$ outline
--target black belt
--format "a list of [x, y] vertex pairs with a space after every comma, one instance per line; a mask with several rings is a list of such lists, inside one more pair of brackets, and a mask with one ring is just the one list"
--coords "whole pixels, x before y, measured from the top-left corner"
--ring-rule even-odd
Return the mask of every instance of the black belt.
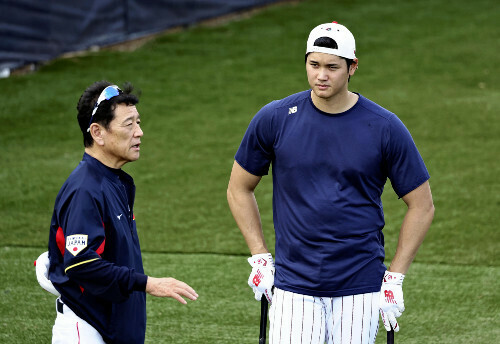
[[59, 313], [64, 314], [63, 309], [64, 304], [59, 298], [57, 299], [56, 300], [56, 306], [57, 310]]

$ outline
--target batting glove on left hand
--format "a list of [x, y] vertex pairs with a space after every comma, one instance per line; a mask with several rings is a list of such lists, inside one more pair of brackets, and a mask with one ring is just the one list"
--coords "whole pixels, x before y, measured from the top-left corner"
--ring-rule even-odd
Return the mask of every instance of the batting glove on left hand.
[[36, 273], [37, 279], [41, 287], [47, 291], [57, 296], [60, 296], [60, 294], [55, 288], [52, 283], [48, 278], [48, 272], [50, 265], [50, 261], [48, 255], [48, 251], [42, 253], [35, 262]]
[[383, 323], [386, 330], [391, 331], [391, 325], [395, 332], [399, 332], [399, 327], [396, 318], [400, 316], [405, 309], [403, 296], [402, 285], [405, 275], [399, 273], [386, 271], [384, 275], [380, 296], [380, 311]]
[[275, 269], [273, 259], [271, 253], [267, 253], [263, 254], [257, 254], [247, 259], [252, 267], [252, 271], [249, 277], [248, 282], [249, 286], [254, 290], [256, 300], [261, 300], [263, 293], [270, 304], [272, 301], [272, 288], [274, 284], [274, 277]]

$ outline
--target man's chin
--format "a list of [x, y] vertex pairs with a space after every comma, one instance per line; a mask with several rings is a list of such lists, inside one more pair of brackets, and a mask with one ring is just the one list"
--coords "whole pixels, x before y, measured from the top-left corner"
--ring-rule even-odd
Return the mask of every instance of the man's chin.
[[129, 157], [128, 162], [132, 162], [138, 160], [140, 158], [140, 154], [141, 153], [137, 152], [133, 154], [132, 154], [128, 157], [128, 159]]
[[315, 90], [313, 91], [316, 97], [323, 99], [327, 99], [331, 98], [332, 94], [330, 93], [332, 92], [326, 91]]

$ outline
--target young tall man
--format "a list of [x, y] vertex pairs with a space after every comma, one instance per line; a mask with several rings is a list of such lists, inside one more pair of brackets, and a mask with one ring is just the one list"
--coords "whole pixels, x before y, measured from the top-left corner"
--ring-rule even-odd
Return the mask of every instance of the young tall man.
[[[403, 279], [433, 219], [434, 208], [425, 165], [407, 129], [395, 115], [361, 95], [348, 90], [348, 83], [358, 67], [354, 37], [346, 27], [335, 22], [317, 26], [310, 32], [306, 48], [306, 71], [310, 89], [267, 104], [253, 118], [237, 151], [228, 187], [228, 204], [253, 256], [249, 260], [252, 270], [248, 282], [259, 301], [263, 294], [271, 301], [269, 343], [374, 343], [377, 334], [379, 310], [387, 330], [400, 330], [396, 320], [404, 309], [402, 286]], [[384, 220], [381, 197], [387, 178], [398, 196], [406, 203], [408, 209], [402, 223], [396, 252], [388, 270], [384, 265]], [[263, 176], [267, 174], [271, 163], [273, 180], [273, 215], [276, 238], [274, 262], [265, 241], [254, 191]]]
[[37, 276], [43, 288], [60, 295], [56, 302], [57, 316], [53, 329], [52, 343], [144, 343], [146, 328], [146, 293], [160, 297], [172, 297], [185, 305], [184, 297], [195, 301], [198, 295], [190, 286], [173, 278], [154, 278], [144, 274], [141, 254], [134, 213], [135, 186], [132, 178], [120, 168], [127, 163], [139, 159], [143, 132], [140, 125], [141, 120], [136, 105], [139, 99], [131, 93], [132, 87], [128, 85], [122, 89], [105, 81], [99, 81], [87, 88], [78, 102], [78, 122], [83, 135], [85, 150], [82, 160], [64, 183], [56, 199], [50, 230], [48, 254], [42, 254], [37, 261]]

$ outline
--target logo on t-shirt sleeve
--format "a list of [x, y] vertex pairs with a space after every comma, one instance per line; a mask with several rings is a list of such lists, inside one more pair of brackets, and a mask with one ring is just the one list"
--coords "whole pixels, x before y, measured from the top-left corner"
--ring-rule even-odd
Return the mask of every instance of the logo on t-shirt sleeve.
[[87, 247], [88, 241], [88, 235], [76, 234], [77, 235], [73, 235], [67, 236], [66, 241], [66, 248], [69, 252], [75, 256], [80, 252]]

